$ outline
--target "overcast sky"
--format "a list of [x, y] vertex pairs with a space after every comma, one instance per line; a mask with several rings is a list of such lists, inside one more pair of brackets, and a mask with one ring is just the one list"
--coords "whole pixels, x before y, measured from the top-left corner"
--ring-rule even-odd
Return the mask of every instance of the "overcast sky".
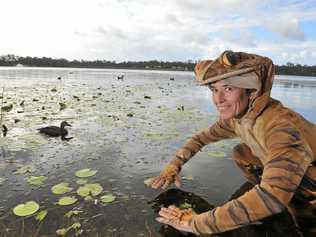
[[271, 57], [276, 64], [284, 64], [289, 62], [312, 65], [316, 65], [316, 0], [264, 0], [115, 0], [0, 0], [0, 55], [13, 54], [20, 56], [63, 58], [70, 60], [77, 59], [92, 60], [141, 61], [146, 60], [179, 61], [194, 60], [217, 57], [223, 50], [230, 49], [255, 53]]

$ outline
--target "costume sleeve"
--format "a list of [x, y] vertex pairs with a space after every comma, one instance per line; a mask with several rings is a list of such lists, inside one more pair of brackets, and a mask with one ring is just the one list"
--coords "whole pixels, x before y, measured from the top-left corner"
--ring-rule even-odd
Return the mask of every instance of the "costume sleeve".
[[236, 135], [233, 128], [233, 121], [229, 120], [225, 121], [218, 121], [208, 128], [205, 129], [196, 134], [186, 141], [184, 145], [176, 152], [176, 157], [181, 160], [182, 160], [182, 164], [186, 162], [191, 158], [206, 145], [210, 143], [218, 141], [223, 139], [232, 138], [236, 137]]
[[192, 221], [192, 228], [198, 233], [209, 234], [222, 232], [235, 229], [278, 213], [285, 209], [291, 200], [313, 158], [311, 149], [304, 140], [299, 131], [291, 124], [287, 121], [272, 122], [264, 129], [265, 143], [268, 154], [264, 168], [260, 184], [256, 185], [248, 192], [236, 199], [230, 201], [221, 206], [215, 208], [210, 211], [195, 216]]

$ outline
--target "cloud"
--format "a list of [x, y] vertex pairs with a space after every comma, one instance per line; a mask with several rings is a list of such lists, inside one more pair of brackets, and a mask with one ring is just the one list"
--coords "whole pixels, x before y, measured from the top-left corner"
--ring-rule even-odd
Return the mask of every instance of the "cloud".
[[[304, 57], [311, 56], [311, 60], [316, 61], [311, 52], [315, 52], [315, 34], [307, 32], [304, 23], [316, 21], [316, 10], [312, 0], [301, 1], [289, 0], [285, 3], [280, 0], [269, 0], [265, 1], [253, 0], [175, 0], [171, 1], [159, 0], [154, 1], [142, 0], [66, 0], [47, 0], [48, 5], [40, 0], [30, 0], [26, 3], [16, 0], [4, 0], [5, 4], [1, 5], [0, 25], [2, 33], [0, 40], [0, 51], [21, 55], [59, 57], [91, 60], [95, 59], [116, 60], [177, 60], [198, 59], [206, 57], [215, 57], [224, 50], [228, 49], [258, 53], [273, 57], [279, 62], [283, 62], [288, 58], [280, 56], [288, 52], [288, 57], [298, 60], [305, 60]], [[18, 9], [13, 18], [11, 13]]]
[[294, 40], [298, 40], [300, 41], [305, 40], [305, 36], [303, 30], [300, 28], [298, 19], [296, 18], [282, 18], [284, 19], [277, 18], [279, 19], [274, 19], [267, 22], [267, 27], [274, 32], [284, 37], [285, 38]]

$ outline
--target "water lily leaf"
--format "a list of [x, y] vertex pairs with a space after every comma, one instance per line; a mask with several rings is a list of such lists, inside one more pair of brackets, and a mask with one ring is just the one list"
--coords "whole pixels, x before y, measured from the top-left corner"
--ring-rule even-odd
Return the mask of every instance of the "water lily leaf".
[[24, 174], [28, 172], [31, 173], [35, 171], [35, 170], [34, 166], [30, 165], [26, 165], [20, 168], [12, 174]]
[[35, 219], [39, 221], [42, 221], [46, 216], [48, 212], [47, 210], [44, 210], [40, 211], [40, 212], [36, 214]]
[[92, 170], [88, 168], [84, 169], [82, 169], [77, 171], [75, 174], [76, 176], [80, 178], [84, 178], [92, 176], [96, 174], [97, 172], [97, 170]]
[[30, 176], [27, 178], [27, 182], [33, 185], [40, 186], [44, 183], [43, 182], [48, 178], [44, 176]]
[[149, 178], [144, 180], [144, 184], [147, 186], [150, 186], [152, 182], [154, 179], [155, 178]]
[[92, 183], [94, 184], [85, 184], [85, 185], [78, 188], [77, 192], [79, 196], [85, 197], [91, 194], [92, 196], [96, 196], [100, 194], [103, 190], [102, 186], [101, 185], [97, 183]]
[[77, 200], [76, 198], [72, 196], [71, 197], [69, 196], [65, 196], [67, 197], [63, 197], [59, 199], [58, 204], [63, 206], [66, 205], [70, 205], [74, 204]]
[[184, 180], [194, 180], [193, 176], [191, 175], [187, 176], [182, 176], [181, 179]]
[[116, 198], [115, 196], [111, 194], [106, 194], [108, 195], [104, 195], [100, 197], [100, 200], [105, 203], [109, 203], [113, 202]]
[[13, 213], [18, 216], [26, 216], [31, 215], [35, 213], [39, 210], [39, 204], [34, 201], [28, 201], [28, 202], [17, 205], [13, 210]]
[[54, 194], [63, 194], [69, 192], [73, 190], [70, 186], [69, 188], [69, 183], [62, 182], [62, 183], [57, 184], [52, 187], [51, 190]]
[[56, 234], [60, 236], [65, 236], [67, 234], [68, 230], [69, 229], [64, 228], [56, 230]]
[[181, 203], [179, 207], [181, 209], [185, 209], [192, 208], [192, 205], [190, 203], [184, 202], [185, 203]]
[[72, 227], [70, 228], [77, 229], [81, 228], [81, 224], [78, 222], [76, 222], [72, 224], [71, 226]]
[[72, 210], [68, 212], [65, 214], [65, 217], [69, 218], [73, 216], [73, 215], [77, 215], [83, 212], [84, 211], [76, 210]]
[[82, 185], [87, 183], [89, 181], [86, 179], [78, 179], [76, 182], [77, 184]]
[[7, 179], [2, 177], [0, 177], [0, 185], [2, 185]]
[[84, 200], [87, 201], [93, 201], [93, 198], [89, 195], [85, 197]]
[[70, 227], [69, 225], [69, 227], [56, 230], [56, 234], [61, 236], [65, 236], [69, 230], [73, 229], [76, 230], [80, 228], [81, 228], [81, 224], [78, 222], [73, 223]]
[[218, 151], [211, 151], [207, 153], [209, 154], [207, 155], [218, 158], [222, 158], [225, 157], [226, 154], [224, 152]]

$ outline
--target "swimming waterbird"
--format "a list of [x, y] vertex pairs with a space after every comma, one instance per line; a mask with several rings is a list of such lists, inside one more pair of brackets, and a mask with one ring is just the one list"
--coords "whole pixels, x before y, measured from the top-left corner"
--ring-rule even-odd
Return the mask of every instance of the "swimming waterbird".
[[66, 138], [66, 136], [68, 133], [68, 131], [64, 128], [67, 126], [71, 126], [68, 122], [64, 121], [62, 121], [60, 125], [60, 127], [56, 126], [49, 126], [37, 129], [39, 130], [39, 132], [51, 137], [57, 137], [61, 136], [61, 139], [64, 140], [68, 140], [72, 139], [72, 137], [68, 138]]

